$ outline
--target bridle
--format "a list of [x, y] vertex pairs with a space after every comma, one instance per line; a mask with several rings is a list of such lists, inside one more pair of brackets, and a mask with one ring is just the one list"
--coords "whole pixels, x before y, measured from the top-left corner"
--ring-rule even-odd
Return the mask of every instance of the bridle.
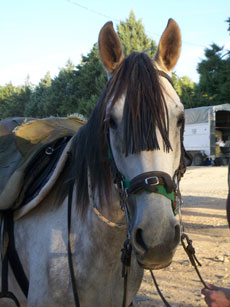
[[[108, 153], [113, 182], [116, 186], [120, 196], [120, 206], [125, 212], [127, 227], [127, 237], [124, 243], [122, 250], [121, 260], [123, 265], [122, 276], [124, 279], [124, 291], [122, 307], [126, 307], [128, 277], [130, 268], [132, 250], [132, 246], [130, 240], [129, 228], [130, 222], [130, 216], [128, 208], [128, 200], [129, 196], [146, 191], [163, 195], [171, 201], [173, 213], [175, 214], [179, 211], [180, 222], [181, 220], [181, 216], [180, 209], [182, 201], [179, 187], [179, 183], [186, 170], [185, 159], [185, 155], [186, 153], [183, 144], [183, 131], [184, 127], [181, 127], [181, 154], [179, 166], [174, 173], [173, 178], [167, 173], [160, 171], [151, 171], [140, 174], [130, 180], [126, 179], [123, 174], [119, 171], [115, 161], [111, 145], [109, 127], [106, 132], [107, 137]], [[158, 70], [158, 74], [168, 80], [173, 87], [173, 82], [171, 77], [163, 71]], [[166, 306], [170, 306], [162, 295], [151, 270], [150, 270], [153, 280], [160, 295]]]
[[[125, 198], [132, 194], [136, 194], [141, 192], [144, 190], [149, 192], [156, 193], [160, 194], [171, 200], [173, 211], [175, 213], [177, 206], [177, 197], [180, 196], [179, 185], [179, 181], [186, 171], [186, 167], [184, 159], [186, 153], [183, 144], [183, 126], [181, 129], [181, 156], [179, 166], [175, 172], [172, 179], [170, 175], [164, 172], [160, 171], [151, 171], [140, 174], [128, 181], [123, 174], [119, 171], [115, 161], [111, 145], [109, 129], [108, 127], [106, 133], [107, 136], [108, 154], [112, 176], [113, 181], [117, 188], [120, 195], [121, 202], [124, 202]], [[163, 77], [167, 79], [174, 88], [172, 79], [169, 75], [162, 71], [158, 70], [158, 74]], [[123, 206], [121, 203], [121, 208], [123, 208]], [[109, 125], [106, 126], [109, 127]]]

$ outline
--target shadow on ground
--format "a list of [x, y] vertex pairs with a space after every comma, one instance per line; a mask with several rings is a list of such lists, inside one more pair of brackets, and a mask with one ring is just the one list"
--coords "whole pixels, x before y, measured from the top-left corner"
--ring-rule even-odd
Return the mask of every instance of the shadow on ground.
[[194, 196], [193, 196], [188, 195], [183, 197], [183, 201], [182, 214], [185, 230], [186, 231], [192, 233], [200, 234], [210, 236], [220, 236], [229, 237], [230, 233], [227, 223], [226, 214], [226, 200], [221, 198]]

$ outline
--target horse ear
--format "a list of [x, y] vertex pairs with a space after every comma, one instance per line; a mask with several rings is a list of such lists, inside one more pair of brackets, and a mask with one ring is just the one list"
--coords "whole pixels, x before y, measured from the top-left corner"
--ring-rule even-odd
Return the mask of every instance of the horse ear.
[[111, 73], [115, 70], [124, 59], [124, 56], [122, 46], [120, 40], [118, 36], [114, 30], [112, 22], [107, 22], [102, 28], [99, 34], [98, 44], [99, 46], [99, 54], [102, 62], [108, 72]]
[[181, 32], [179, 27], [176, 22], [172, 19], [169, 19], [166, 28], [163, 33], [160, 39], [159, 45], [158, 46], [158, 50], [155, 59], [158, 64], [169, 71], [171, 71], [174, 67], [175, 66], [180, 55], [181, 47]]

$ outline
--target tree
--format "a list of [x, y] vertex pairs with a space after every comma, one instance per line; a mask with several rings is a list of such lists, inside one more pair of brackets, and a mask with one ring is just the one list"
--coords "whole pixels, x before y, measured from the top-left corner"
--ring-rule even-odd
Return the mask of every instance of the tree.
[[146, 51], [149, 55], [152, 59], [153, 58], [156, 52], [157, 47], [155, 41], [151, 40], [145, 33], [144, 27], [141, 21], [141, 19], [137, 20], [136, 19], [133, 11], [131, 9], [129, 16], [129, 18], [125, 21], [121, 21], [117, 28], [117, 32], [120, 38], [122, 43], [125, 56], [128, 56], [132, 51], [142, 52]]
[[[75, 84], [78, 94], [76, 111], [82, 114], [87, 117], [89, 116], [96, 103], [97, 99], [106, 83], [107, 78], [104, 70], [101, 64], [98, 53], [98, 45], [95, 43], [93, 47], [87, 56], [82, 56], [82, 60], [81, 64], [77, 66], [76, 80], [76, 84]], [[126, 21], [120, 23], [117, 28], [117, 32], [121, 40], [124, 50], [125, 56], [129, 55], [132, 51], [139, 51], [150, 50], [147, 52], [152, 58], [156, 51], [156, 45], [154, 41], [147, 37], [147, 36], [144, 32], [144, 28], [140, 20], [136, 21], [135, 17], [133, 12], [131, 10], [129, 17]]]
[[74, 64], [69, 60], [68, 60], [65, 67], [61, 69], [58, 75], [52, 80], [51, 85], [47, 94], [46, 101], [44, 105], [44, 110], [47, 115], [66, 116], [75, 112], [76, 112], [77, 106], [78, 92], [76, 86], [77, 79], [76, 74], [76, 70]]
[[[195, 85], [194, 90], [191, 101], [192, 101], [192, 107], [222, 104], [230, 102], [230, 50], [224, 50], [223, 47], [216, 45], [218, 44], [213, 43], [210, 47], [205, 49], [205, 59], [201, 61], [198, 65], [197, 70], [200, 76], [199, 83]], [[230, 17], [225, 21], [229, 24], [227, 31], [230, 32]]]
[[179, 95], [181, 100], [184, 105], [185, 108], [191, 108], [195, 106], [195, 100], [194, 102], [195, 94], [195, 88], [196, 84], [189, 78], [185, 76], [181, 77], [182, 78], [177, 77], [175, 73], [173, 73], [172, 76], [174, 87], [177, 92]]
[[[81, 63], [74, 69], [73, 64], [69, 61], [64, 69], [61, 70], [58, 76], [53, 79], [48, 91], [47, 100], [43, 107], [43, 109], [47, 115], [55, 115], [64, 116], [75, 112], [80, 113], [87, 117], [89, 116], [96, 103], [99, 96], [106, 83], [107, 77], [104, 69], [101, 64], [98, 53], [98, 45], [94, 43], [94, 45], [88, 54], [82, 57]], [[140, 20], [136, 21], [132, 11], [129, 18], [126, 22], [121, 22], [121, 26], [118, 26], [118, 36], [120, 32], [121, 37], [120, 37], [126, 53], [127, 54], [133, 51], [142, 51], [148, 49], [148, 52], [152, 57], [156, 49], [155, 42], [148, 38], [144, 32], [144, 28]], [[126, 31], [128, 32], [126, 36]]]
[[223, 48], [213, 43], [210, 47], [205, 49], [205, 55], [206, 59], [202, 60], [198, 65], [197, 71], [200, 75], [200, 80], [198, 85], [196, 89], [196, 95], [200, 100], [201, 105], [214, 105], [219, 104], [226, 103], [230, 101], [230, 57], [223, 57], [224, 53]]
[[10, 83], [4, 86], [0, 87], [0, 118], [24, 116], [24, 112], [26, 104], [30, 103], [29, 102], [32, 91], [31, 87], [28, 85], [15, 87]]
[[87, 56], [82, 56], [81, 64], [77, 66], [77, 75], [76, 73], [77, 81], [77, 86], [79, 95], [78, 96], [78, 105], [77, 112], [82, 114], [87, 117], [89, 116], [96, 103], [98, 98], [106, 83], [107, 77], [103, 67], [100, 61], [98, 53], [98, 45], [94, 43], [94, 45], [90, 52]]
[[44, 109], [44, 105], [45, 105], [47, 100], [49, 88], [51, 85], [51, 79], [49, 71], [45, 76], [40, 82], [38, 86], [37, 85], [31, 95], [29, 103], [26, 105], [24, 114], [25, 116], [42, 118], [47, 116], [47, 114]]
[[227, 30], [229, 33], [230, 35], [230, 17], [227, 17], [229, 18], [225, 21], [228, 23], [228, 29]]

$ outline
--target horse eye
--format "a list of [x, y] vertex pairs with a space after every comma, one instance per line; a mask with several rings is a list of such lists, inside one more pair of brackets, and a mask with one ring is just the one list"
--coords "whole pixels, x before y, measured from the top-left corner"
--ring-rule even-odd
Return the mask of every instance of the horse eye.
[[109, 124], [110, 124], [110, 128], [112, 129], [116, 129], [117, 127], [117, 125], [113, 117], [111, 116]]
[[180, 127], [181, 127], [184, 122], [184, 116], [180, 116], [177, 122], [177, 126]]

